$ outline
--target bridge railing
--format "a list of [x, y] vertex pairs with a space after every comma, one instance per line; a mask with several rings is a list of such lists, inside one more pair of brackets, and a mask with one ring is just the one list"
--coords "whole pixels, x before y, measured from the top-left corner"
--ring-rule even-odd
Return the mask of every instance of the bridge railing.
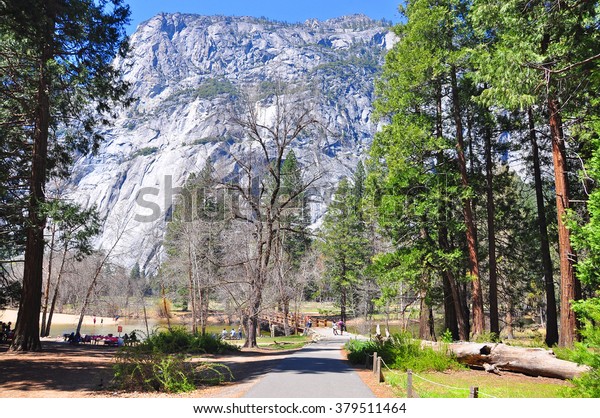
[[[312, 327], [327, 327], [331, 326], [331, 320], [303, 314], [287, 314], [287, 322], [290, 327], [299, 330], [305, 329], [307, 317], [311, 317]], [[281, 326], [283, 326], [285, 321], [286, 316], [281, 312], [266, 312], [259, 316], [261, 320]]]

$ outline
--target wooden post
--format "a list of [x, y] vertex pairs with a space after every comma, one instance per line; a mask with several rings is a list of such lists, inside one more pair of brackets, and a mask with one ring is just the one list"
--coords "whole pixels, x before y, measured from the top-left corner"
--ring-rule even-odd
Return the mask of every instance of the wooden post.
[[377, 373], [378, 382], [380, 383], [384, 381], [384, 378], [381, 369], [381, 365], [382, 361], [381, 357], [378, 357], [377, 362], [377, 368], [376, 375]]
[[376, 373], [377, 363], [378, 356], [376, 351], [375, 353], [374, 351], [373, 356], [373, 373]]
[[412, 370], [408, 369], [407, 372], [407, 396], [408, 398], [412, 398], [413, 396], [413, 381]]
[[471, 385], [470, 390], [469, 398], [478, 398], [478, 387], [474, 386], [472, 386]]

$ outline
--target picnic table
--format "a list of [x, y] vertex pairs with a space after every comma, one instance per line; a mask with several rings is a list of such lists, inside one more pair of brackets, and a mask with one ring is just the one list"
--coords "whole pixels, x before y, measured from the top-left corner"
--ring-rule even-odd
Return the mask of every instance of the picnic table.
[[69, 334], [64, 334], [63, 336], [65, 341], [68, 341], [72, 344], [98, 344], [108, 346], [118, 346], [123, 345], [123, 338], [115, 336], [111, 334], [107, 335], [86, 335], [79, 337], [74, 337]]
[[[123, 339], [119, 337], [111, 336], [105, 336], [104, 338], [103, 336], [104, 345], [113, 346], [117, 346], [122, 345], [123, 341]], [[119, 340], [121, 340], [121, 344], [120, 345]]]

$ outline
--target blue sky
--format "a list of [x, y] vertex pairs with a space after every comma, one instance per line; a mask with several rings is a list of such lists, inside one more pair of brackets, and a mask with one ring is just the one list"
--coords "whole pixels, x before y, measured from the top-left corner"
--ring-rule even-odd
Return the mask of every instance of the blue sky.
[[272, 19], [290, 22], [302, 22], [309, 18], [327, 19], [344, 15], [361, 13], [378, 20], [384, 18], [393, 22], [399, 22], [398, 6], [402, 0], [126, 0], [131, 9], [131, 26], [127, 32], [132, 33], [138, 24], [152, 17], [161, 12], [173, 12], [192, 13], [206, 15], [221, 15], [266, 17]]

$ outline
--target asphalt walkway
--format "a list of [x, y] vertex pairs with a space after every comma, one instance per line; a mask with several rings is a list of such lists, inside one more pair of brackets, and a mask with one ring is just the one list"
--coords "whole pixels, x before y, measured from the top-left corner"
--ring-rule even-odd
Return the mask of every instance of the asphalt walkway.
[[353, 336], [346, 333], [342, 336], [334, 336], [331, 329], [321, 328], [312, 328], [318, 336], [318, 341], [307, 346], [285, 359], [247, 391], [244, 397], [249, 398], [371, 398], [375, 397], [369, 388], [343, 359], [341, 351], [342, 346]]

